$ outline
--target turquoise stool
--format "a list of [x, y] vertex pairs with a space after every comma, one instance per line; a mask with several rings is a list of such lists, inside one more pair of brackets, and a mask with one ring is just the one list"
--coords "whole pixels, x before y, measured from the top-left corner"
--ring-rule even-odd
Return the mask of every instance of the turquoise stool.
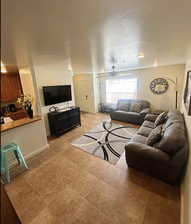
[[10, 175], [8, 162], [7, 153], [9, 152], [13, 152], [18, 162], [18, 164], [23, 165], [27, 170], [28, 168], [28, 167], [25, 161], [24, 156], [23, 156], [20, 148], [17, 144], [13, 143], [6, 145], [1, 147], [1, 174], [4, 173], [6, 178], [6, 180], [9, 184], [10, 180]]

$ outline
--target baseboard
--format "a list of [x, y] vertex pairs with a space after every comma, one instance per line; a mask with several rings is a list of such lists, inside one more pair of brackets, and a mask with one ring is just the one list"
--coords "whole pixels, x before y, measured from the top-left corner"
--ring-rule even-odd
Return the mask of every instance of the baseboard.
[[[47, 144], [42, 147], [36, 150], [29, 154], [24, 156], [24, 157], [26, 160], [31, 158], [43, 151], [49, 147], [49, 144]], [[17, 161], [15, 160], [16, 161], [11, 161], [10, 166], [10, 168], [12, 168], [17, 165]]]
[[183, 190], [183, 186], [181, 183], [180, 194], [180, 224], [183, 224], [184, 222], [184, 199]]

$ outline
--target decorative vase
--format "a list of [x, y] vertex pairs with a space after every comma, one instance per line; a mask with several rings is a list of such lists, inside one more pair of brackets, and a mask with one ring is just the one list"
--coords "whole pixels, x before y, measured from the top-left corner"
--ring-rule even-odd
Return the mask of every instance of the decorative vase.
[[29, 118], [33, 118], [33, 111], [32, 106], [29, 106], [25, 108], [27, 113], [29, 117]]

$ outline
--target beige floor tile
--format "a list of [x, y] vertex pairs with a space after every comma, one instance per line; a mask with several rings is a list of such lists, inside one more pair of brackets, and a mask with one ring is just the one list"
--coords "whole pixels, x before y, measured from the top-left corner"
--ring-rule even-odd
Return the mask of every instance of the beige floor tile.
[[53, 163], [49, 163], [49, 164], [42, 165], [42, 166], [34, 170], [33, 170], [26, 175], [25, 174], [25, 179], [27, 182], [33, 189], [35, 191], [44, 198], [44, 197], [52, 192], [56, 186], [60, 185], [62, 183], [69, 183], [69, 178], [65, 176], [63, 176], [63, 173], [59, 166]]
[[38, 215], [45, 207], [46, 206], [42, 200], [42, 198], [35, 192], [31, 186], [26, 183], [24, 185], [20, 186], [20, 189], [19, 189], [17, 194], [8, 194], [12, 201], [13, 206], [16, 208], [17, 213], [19, 216], [23, 224], [24, 223], [30, 223], [33, 219], [34, 217], [38, 216]]
[[39, 212], [39, 214], [35, 217], [34, 218], [31, 222], [30, 224], [57, 224], [54, 222], [54, 218], [51, 214], [47, 208], [43, 209], [43, 210]]
[[78, 206], [78, 208], [75, 214], [75, 222], [74, 220], [73, 224], [93, 224], [97, 223], [102, 224], [120, 224], [119, 222], [115, 222], [108, 216], [107, 216], [97, 208], [87, 201], [88, 200], [83, 199], [82, 201], [75, 201], [75, 205], [76, 203]]
[[180, 222], [180, 205], [174, 201], [170, 200], [155, 194], [152, 194], [149, 199], [145, 215], [144, 222], [143, 224], [159, 224], [163, 223], [174, 224], [179, 224]]
[[85, 171], [82, 171], [78, 177], [73, 181], [69, 184], [69, 188], [70, 187], [80, 194], [82, 197], [86, 197], [95, 187], [99, 182], [99, 179], [97, 178], [93, 175]]
[[120, 221], [120, 223], [124, 223], [128, 221], [131, 223], [142, 223], [144, 216], [147, 201], [138, 200], [131, 195], [127, 194], [127, 192], [119, 192], [118, 189], [115, 189], [104, 182], [100, 180], [97, 185], [95, 189], [91, 189], [93, 190], [85, 197], [89, 201], [102, 211], [105, 215], [113, 217], [112, 218], [112, 219]]
[[99, 124], [103, 120], [109, 119], [109, 116], [101, 113], [96, 114], [82, 113], [82, 127], [76, 128], [58, 138], [49, 138], [50, 147], [33, 158], [27, 161], [31, 170], [24, 172], [21, 168], [13, 170], [12, 174], [13, 180], [10, 184], [6, 185], [6, 189], [11, 200], [17, 212], [24, 224], [103, 224], [160, 224], [164, 222], [168, 224], [179, 224], [180, 210], [180, 193], [178, 187], [171, 186], [146, 174], [127, 167], [124, 153], [117, 164], [113, 165], [103, 160], [85, 152], [71, 145], [71, 142]]

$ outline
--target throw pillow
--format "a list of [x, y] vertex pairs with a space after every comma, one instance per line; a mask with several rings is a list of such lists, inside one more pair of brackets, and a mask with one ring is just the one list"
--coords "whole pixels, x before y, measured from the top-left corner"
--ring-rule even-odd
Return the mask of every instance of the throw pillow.
[[167, 119], [167, 112], [164, 112], [159, 115], [158, 116], [155, 121], [154, 126], [154, 127], [158, 127], [157, 126], [165, 123]]
[[162, 124], [161, 133], [161, 137], [163, 137], [166, 130], [165, 124]]
[[130, 111], [133, 112], [135, 112], [140, 113], [142, 109], [142, 105], [139, 103], [132, 103], [130, 107]]
[[146, 144], [150, 146], [152, 146], [156, 143], [161, 139], [162, 125], [160, 125], [158, 126], [152, 130], [147, 139]]

